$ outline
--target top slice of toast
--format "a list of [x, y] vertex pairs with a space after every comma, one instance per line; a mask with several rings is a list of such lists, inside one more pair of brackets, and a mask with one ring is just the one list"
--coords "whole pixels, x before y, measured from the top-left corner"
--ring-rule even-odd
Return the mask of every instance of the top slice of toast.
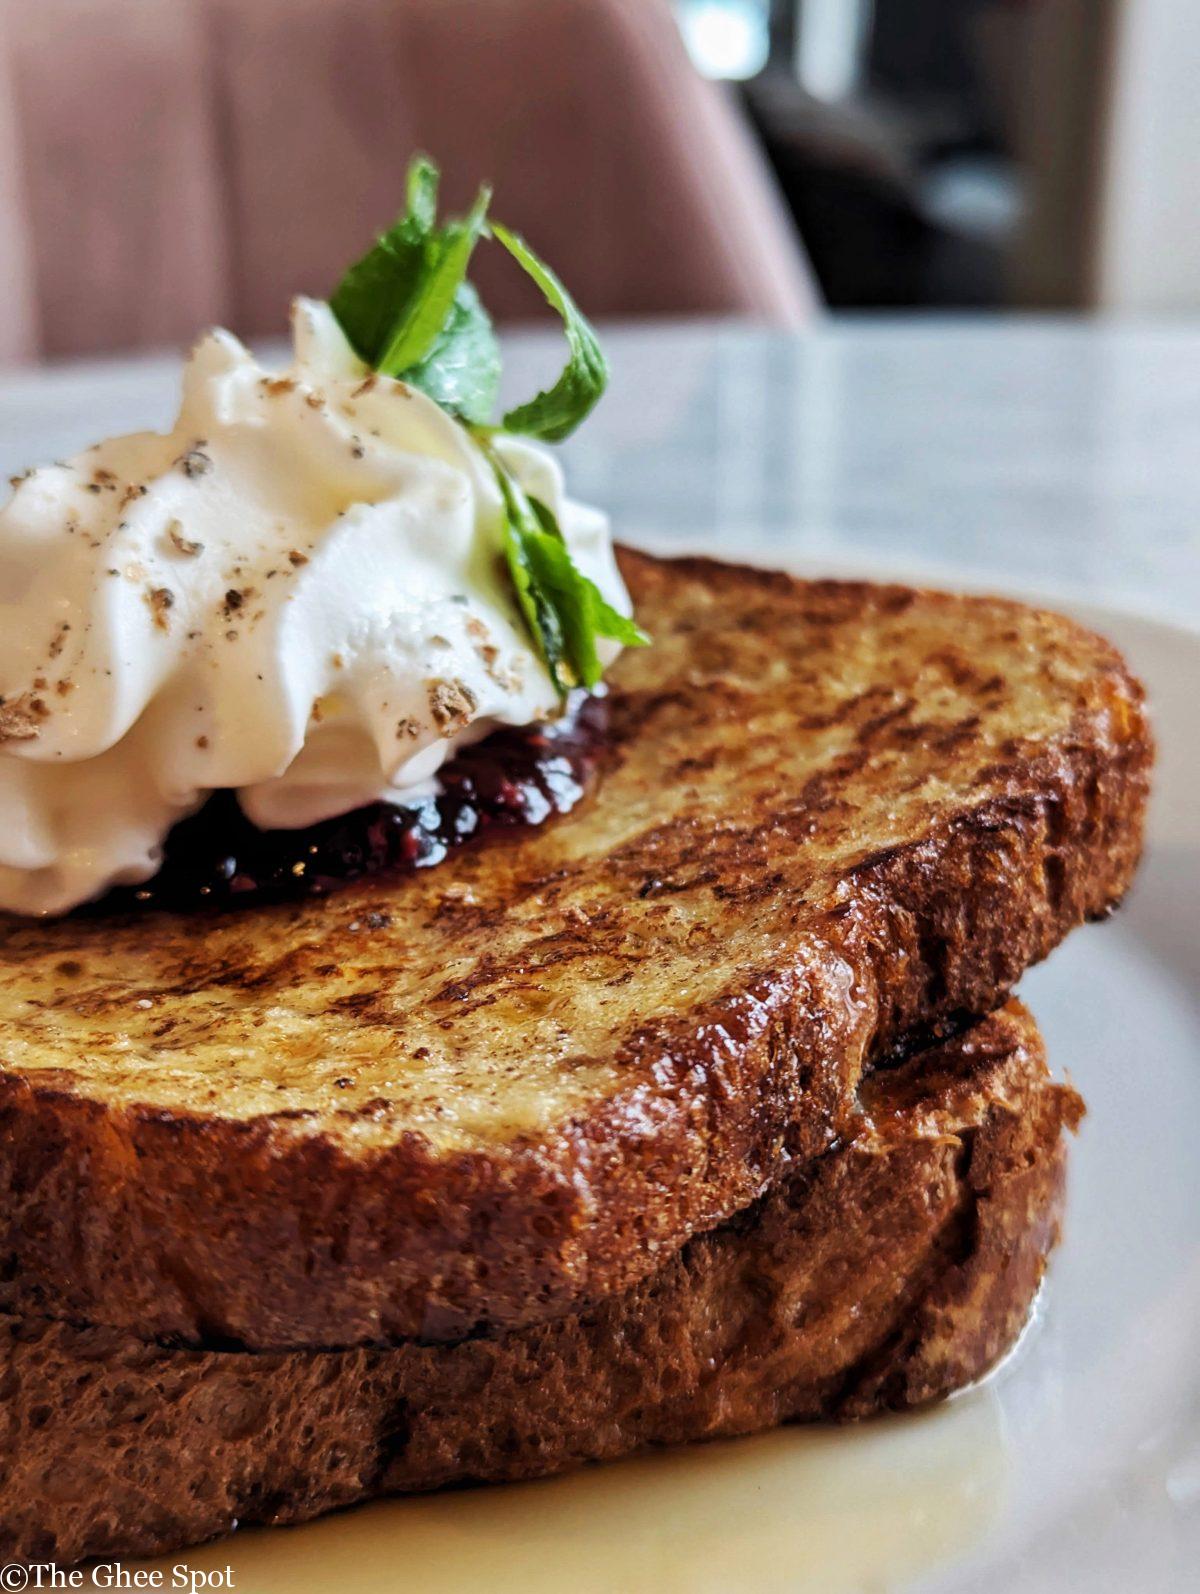
[[0, 997], [0, 1306], [114, 1323], [146, 1334], [274, 1346], [456, 1337], [477, 1327], [532, 1321], [631, 1283], [674, 1247], [753, 1200], [791, 1160], [816, 1154], [838, 1134], [863, 1069], [918, 1033], [994, 1007], [1026, 967], [1082, 920], [1106, 913], [1126, 889], [1140, 851], [1151, 747], [1140, 688], [1111, 646], [1063, 618], [1010, 603], [854, 583], [813, 583], [703, 560], [662, 561], [626, 552], [622, 564], [653, 647], [624, 655], [611, 673], [612, 753], [594, 794], [562, 821], [478, 846], [414, 876], [370, 879], [325, 899], [224, 914], [4, 923]]

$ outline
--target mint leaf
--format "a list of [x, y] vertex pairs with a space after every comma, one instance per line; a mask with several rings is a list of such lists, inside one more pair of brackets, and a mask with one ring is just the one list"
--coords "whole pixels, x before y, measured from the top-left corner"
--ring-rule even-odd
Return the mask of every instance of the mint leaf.
[[570, 676], [562, 624], [556, 610], [541, 586], [530, 550], [532, 542], [542, 535], [541, 525], [520, 485], [486, 443], [481, 443], [487, 453], [503, 497], [505, 512], [503, 551], [520, 608], [531, 635], [558, 691], [564, 695], [575, 682]]
[[[629, 647], [648, 644], [649, 637], [631, 620], [610, 606], [593, 582], [577, 568], [556, 526], [553, 534], [543, 530], [534, 537], [526, 537], [526, 557], [538, 592], [557, 615], [563, 635], [564, 651], [576, 681], [592, 690], [602, 678], [603, 666], [595, 646], [599, 637], [614, 639]], [[548, 509], [534, 501], [535, 510], [549, 516]]]
[[510, 519], [506, 524], [503, 548], [506, 562], [521, 611], [528, 630], [559, 694], [564, 697], [574, 684], [566, 660], [566, 648], [560, 618], [543, 591], [530, 554], [527, 535]]
[[396, 317], [387, 342], [372, 363], [385, 375], [399, 377], [425, 361], [445, 327], [459, 290], [464, 283], [474, 247], [485, 230], [491, 190], [482, 187], [468, 216], [428, 233], [422, 245], [422, 258], [414, 289]]
[[536, 256], [522, 238], [495, 222], [491, 232], [539, 286], [548, 302], [562, 317], [570, 357], [557, 382], [528, 402], [508, 412], [503, 419], [503, 429], [553, 442], [561, 441], [573, 433], [602, 396], [608, 381], [608, 366], [591, 327], [556, 274]]
[[375, 369], [400, 314], [415, 295], [424, 267], [424, 250], [435, 223], [438, 185], [438, 171], [425, 157], [416, 158], [408, 171], [408, 211], [388, 232], [379, 237], [370, 250], [345, 273], [330, 298], [330, 306], [357, 355]]
[[492, 415], [500, 380], [500, 351], [489, 316], [465, 276], [475, 244], [485, 233], [490, 190], [482, 189], [468, 217], [437, 227], [438, 168], [425, 157], [416, 157], [407, 174], [407, 213], [345, 274], [330, 299], [331, 308], [359, 357], [373, 368], [409, 382], [455, 416], [473, 425], [485, 425]]
[[577, 568], [549, 506], [529, 496], [493, 453], [491, 457], [506, 507], [504, 553], [523, 614], [557, 690], [564, 695], [575, 684], [594, 689], [604, 672], [595, 644], [601, 636], [629, 646], [647, 645], [649, 638], [634, 621], [613, 608], [590, 579]]
[[490, 319], [471, 283], [463, 282], [456, 293], [447, 321], [424, 360], [402, 373], [404, 379], [454, 415], [471, 424], [484, 427], [492, 415], [499, 386], [501, 367], [499, 346]]
[[375, 246], [346, 273], [330, 298], [330, 305], [350, 344], [365, 363], [374, 367], [395, 322], [396, 305], [407, 303], [415, 290], [422, 267], [423, 241], [415, 232], [409, 218], [404, 218], [378, 240]]

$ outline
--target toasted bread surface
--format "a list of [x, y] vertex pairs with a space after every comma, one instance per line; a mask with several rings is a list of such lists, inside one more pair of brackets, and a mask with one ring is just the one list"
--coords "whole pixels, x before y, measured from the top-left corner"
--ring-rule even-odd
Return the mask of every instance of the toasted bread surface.
[[215, 1338], [259, 1348], [374, 1343], [534, 1321], [628, 1286], [687, 1238], [752, 1202], [792, 1158], [815, 1155], [837, 1135], [863, 1069], [913, 1031], [994, 1007], [1025, 969], [1082, 920], [1105, 913], [1126, 890], [1140, 850], [1151, 746], [1139, 687], [1111, 646], [1062, 618], [1009, 603], [860, 584], [817, 583], [701, 560], [664, 561], [626, 553], [623, 567], [654, 646], [625, 654], [612, 672], [612, 751], [595, 793], [562, 822], [477, 847], [417, 876], [370, 879], [323, 900], [226, 914], [3, 924], [0, 936], [0, 1306], [198, 1341]]
[[1064, 1157], [1062, 1126], [1075, 1126], [1082, 1107], [1072, 1090], [1050, 1083], [1033, 1021], [1016, 1003], [951, 1041], [867, 1080], [847, 1141], [791, 1173], [746, 1212], [686, 1246], [638, 1284], [587, 1311], [533, 1327], [447, 1345], [278, 1354], [160, 1348], [115, 1330], [0, 1319], [0, 1559], [59, 1560], [176, 1548], [248, 1522], [292, 1522], [377, 1494], [543, 1474], [645, 1446], [748, 1432], [794, 1419], [851, 1418], [932, 1401], [980, 1375], [1010, 1346], [1025, 1320], [1058, 1228]]

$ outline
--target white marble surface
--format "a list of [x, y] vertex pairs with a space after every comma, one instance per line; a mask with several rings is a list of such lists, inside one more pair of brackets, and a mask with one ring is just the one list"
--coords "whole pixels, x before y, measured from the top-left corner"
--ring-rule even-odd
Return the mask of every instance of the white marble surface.
[[[613, 329], [605, 336], [614, 369], [610, 395], [566, 451], [572, 490], [610, 508], [624, 537], [660, 545], [704, 542], [739, 557], [804, 559], [834, 571], [926, 571], [930, 578], [1113, 605], [1200, 625], [1200, 324], [1097, 325], [1031, 320], [887, 320], [832, 320], [824, 330], [796, 339], [738, 326], [646, 324]], [[178, 359], [165, 358], [0, 375], [0, 468], [9, 473], [117, 430], [166, 422], [176, 395]], [[559, 346], [549, 335], [509, 338], [506, 386], [518, 393], [552, 371]]]

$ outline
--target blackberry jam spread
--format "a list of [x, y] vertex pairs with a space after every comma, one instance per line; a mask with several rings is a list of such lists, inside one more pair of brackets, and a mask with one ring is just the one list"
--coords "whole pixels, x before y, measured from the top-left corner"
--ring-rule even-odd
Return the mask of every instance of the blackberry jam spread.
[[608, 712], [605, 698], [579, 693], [561, 719], [544, 725], [499, 730], [462, 750], [439, 771], [440, 792], [411, 807], [379, 802], [299, 830], [259, 830], [244, 816], [232, 791], [215, 792], [198, 812], [176, 825], [167, 836], [159, 873], [141, 885], [117, 887], [80, 912], [89, 914], [155, 910], [182, 911], [301, 899], [326, 894], [367, 875], [435, 866], [457, 847], [496, 830], [535, 826], [571, 810], [588, 790], [604, 749]]

